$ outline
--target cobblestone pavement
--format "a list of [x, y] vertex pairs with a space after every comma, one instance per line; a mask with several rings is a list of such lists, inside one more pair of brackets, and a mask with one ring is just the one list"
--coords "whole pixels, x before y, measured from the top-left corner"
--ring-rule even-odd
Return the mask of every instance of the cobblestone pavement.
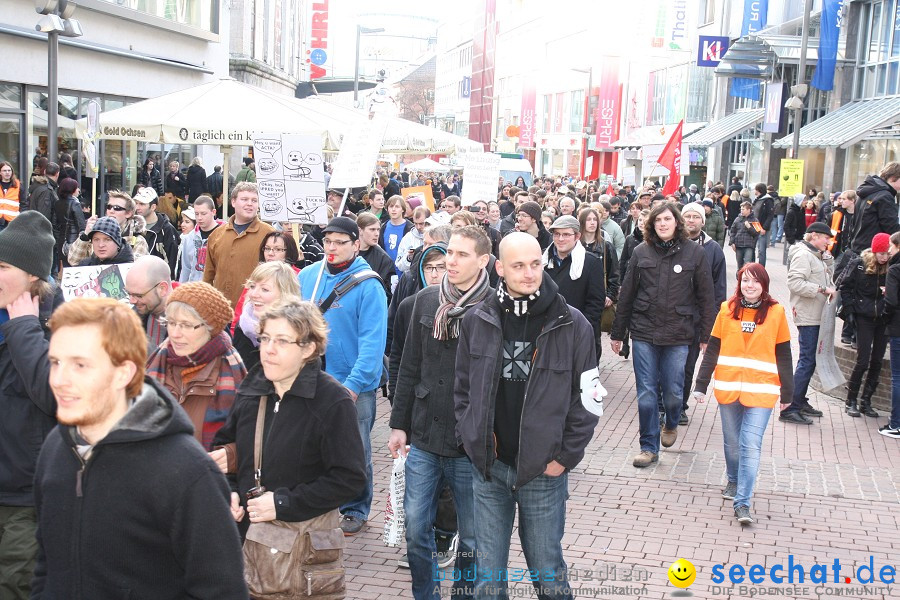
[[[808, 598], [900, 598], [900, 583], [887, 587], [877, 581], [881, 565], [892, 565], [900, 571], [900, 443], [876, 434], [885, 419], [849, 418], [843, 412], [843, 401], [812, 391], [810, 399], [824, 414], [812, 427], [781, 424], [774, 415], [766, 432], [753, 509], [757, 522], [743, 529], [734, 519], [730, 502], [719, 495], [725, 482], [721, 429], [714, 400], [690, 408], [690, 425], [679, 428], [679, 439], [673, 447], [662, 452], [658, 465], [644, 470], [631, 466], [632, 455], [639, 449], [634, 379], [630, 360], [610, 356], [607, 350], [600, 363], [609, 394], [607, 407], [581, 465], [570, 475], [564, 555], [579, 579], [570, 583], [582, 589], [577, 597], [628, 598], [665, 598], [677, 591], [667, 580], [666, 569], [677, 557], [691, 560], [699, 572], [690, 590], [697, 598], [746, 598], [754, 595]], [[386, 450], [389, 405], [383, 397], [378, 403], [378, 418], [372, 435], [375, 476], [375, 499], [368, 526], [358, 535], [347, 539], [348, 599], [384, 599], [411, 598], [409, 572], [396, 566], [403, 549], [386, 548], [381, 540], [387, 482], [392, 464]], [[831, 564], [838, 558], [851, 583], [829, 583], [737, 584], [721, 589], [712, 584], [713, 565], [763, 565], [788, 564], [789, 555], [809, 571], [813, 564]], [[773, 296], [787, 305], [786, 275], [779, 246], [768, 254]], [[872, 556], [876, 582], [861, 590], [855, 570]], [[511, 550], [511, 567], [526, 567], [515, 532]], [[512, 584], [511, 597], [535, 597], [530, 584]], [[624, 576], [631, 569], [647, 574], [644, 582], [624, 581]], [[732, 253], [727, 250], [730, 282], [736, 272]]]

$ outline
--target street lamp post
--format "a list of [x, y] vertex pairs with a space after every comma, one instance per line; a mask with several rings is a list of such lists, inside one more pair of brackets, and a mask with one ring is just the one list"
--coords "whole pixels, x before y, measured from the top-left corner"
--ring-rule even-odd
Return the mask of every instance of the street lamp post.
[[48, 92], [47, 115], [47, 149], [48, 159], [52, 162], [58, 161], [57, 148], [58, 108], [58, 39], [60, 34], [69, 37], [80, 37], [83, 33], [79, 22], [72, 18], [76, 5], [66, 0], [35, 0], [35, 9], [37, 13], [43, 15], [36, 26], [36, 31], [48, 33]]
[[359, 85], [360, 41], [362, 34], [367, 34], [380, 33], [386, 30], [383, 28], [367, 28], [357, 24], [356, 33], [356, 46], [355, 59], [354, 82], [354, 95], [353, 93], [354, 108], [357, 108]]
[[802, 117], [803, 104], [802, 100], [806, 95], [805, 77], [806, 63], [806, 57], [809, 35], [809, 28], [810, 14], [812, 10], [812, 0], [806, 0], [803, 16], [801, 38], [801, 48], [799, 60], [797, 82], [797, 96], [802, 101], [795, 103], [794, 114], [794, 128], [792, 142], [792, 159], [797, 159], [799, 151], [800, 132], [800, 128]]

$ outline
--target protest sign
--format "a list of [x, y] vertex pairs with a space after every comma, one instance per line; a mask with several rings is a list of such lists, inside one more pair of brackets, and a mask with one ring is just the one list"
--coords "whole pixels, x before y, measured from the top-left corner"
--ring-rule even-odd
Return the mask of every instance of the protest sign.
[[468, 206], [477, 201], [492, 201], [497, 199], [501, 155], [492, 153], [470, 153], [465, 157], [464, 178], [464, 183], [461, 200], [462, 206]]
[[402, 197], [408, 201], [412, 199], [420, 199], [420, 205], [428, 208], [432, 213], [436, 210], [431, 186], [416, 186], [418, 187], [402, 188], [401, 192]]
[[376, 116], [361, 127], [353, 129], [342, 139], [340, 152], [334, 167], [329, 185], [333, 188], [344, 188], [366, 186], [370, 184], [387, 125], [387, 121]]
[[128, 300], [124, 282], [127, 272], [133, 266], [132, 262], [123, 264], [90, 266], [78, 267], [68, 267], [63, 269], [60, 285], [65, 301], [80, 297], [89, 298], [109, 297], [119, 300]]
[[287, 222], [322, 225], [327, 223], [327, 213], [325, 195], [324, 170], [320, 137], [294, 134], [261, 134], [255, 136], [253, 144], [256, 165], [261, 217], [266, 222]]

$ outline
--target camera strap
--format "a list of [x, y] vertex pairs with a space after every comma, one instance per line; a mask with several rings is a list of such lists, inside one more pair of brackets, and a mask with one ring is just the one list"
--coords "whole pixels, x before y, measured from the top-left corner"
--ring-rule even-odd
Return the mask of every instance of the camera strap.
[[263, 441], [263, 434], [265, 425], [265, 421], [267, 401], [267, 395], [261, 395], [257, 417], [254, 440], [254, 475], [256, 488], [261, 486], [261, 465]]

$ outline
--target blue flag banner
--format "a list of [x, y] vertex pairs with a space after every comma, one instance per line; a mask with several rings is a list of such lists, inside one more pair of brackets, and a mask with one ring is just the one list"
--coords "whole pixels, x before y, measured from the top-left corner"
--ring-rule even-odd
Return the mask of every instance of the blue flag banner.
[[[741, 35], [743, 37], [761, 30], [766, 26], [768, 7], [768, 0], [744, 0], [744, 10]], [[734, 97], [741, 97], [757, 101], [761, 98], [760, 81], [747, 78], [732, 78], [731, 83], [730, 95]]]
[[818, 58], [811, 85], [819, 90], [828, 91], [833, 89], [838, 43], [843, 14], [843, 0], [823, 0], [822, 18], [818, 52]]

